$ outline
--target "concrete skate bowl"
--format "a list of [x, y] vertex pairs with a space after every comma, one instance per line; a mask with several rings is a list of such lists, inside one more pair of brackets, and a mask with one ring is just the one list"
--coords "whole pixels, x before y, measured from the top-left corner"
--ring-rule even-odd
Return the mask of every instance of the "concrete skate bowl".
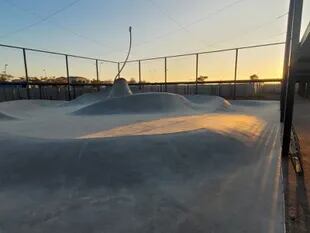
[[[247, 163], [254, 158], [250, 155], [250, 148], [245, 147], [242, 142], [218, 133], [206, 131], [177, 134], [112, 138], [84, 140], [84, 144], [79, 140], [52, 140], [28, 139], [16, 137], [7, 140], [17, 146], [4, 148], [1, 154], [0, 175], [1, 188], [23, 184], [53, 188], [76, 186], [85, 187], [105, 186], [110, 187], [130, 187], [139, 184], [143, 184], [149, 180], [178, 180], [183, 181], [205, 173], [209, 176], [221, 168], [223, 172], [235, 169], [237, 164]], [[214, 146], [215, 145], [229, 145], [228, 147]], [[119, 144], [123, 146], [114, 146]]]
[[208, 109], [207, 102], [211, 105], [208, 106], [213, 110], [221, 106], [224, 106], [224, 100], [221, 101], [206, 101], [202, 104], [197, 104], [192, 102], [186, 98], [180, 95], [168, 93], [144, 93], [142, 94], [136, 94], [122, 97], [112, 98], [107, 98], [106, 100], [98, 102], [80, 109], [72, 113], [75, 115], [90, 115], [113, 114], [137, 114], [166, 113], [180, 112], [179, 113], [193, 112]]
[[15, 100], [13, 101], [1, 102], [0, 105], [1, 110], [4, 114], [16, 117], [20, 117], [22, 118], [29, 115], [33, 115], [36, 111], [40, 111], [43, 109], [53, 108], [58, 106], [64, 102], [62, 101], [41, 100]]

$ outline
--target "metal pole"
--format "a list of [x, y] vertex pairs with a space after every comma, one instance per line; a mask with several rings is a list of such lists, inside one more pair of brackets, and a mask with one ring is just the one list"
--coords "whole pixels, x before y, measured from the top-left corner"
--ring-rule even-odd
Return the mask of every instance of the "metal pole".
[[118, 78], [120, 78], [120, 72], [119, 74], [120, 70], [120, 63], [118, 61], [117, 65], [118, 63]]
[[68, 97], [68, 100], [71, 100], [70, 85], [70, 81], [69, 66], [68, 59], [68, 55], [65, 55], [66, 62], [66, 66], [67, 80]]
[[167, 92], [167, 57], [165, 57], [164, 60], [164, 72], [165, 86], [165, 92]]
[[142, 81], [141, 76], [141, 62], [139, 59], [138, 64], [138, 68], [139, 82], [139, 89], [141, 90]]
[[41, 100], [42, 98], [42, 88], [40, 84], [38, 85], [39, 89], [39, 94]]
[[196, 77], [195, 92], [196, 96], [198, 93], [198, 82], [199, 68], [199, 55], [197, 52], [196, 57]]
[[281, 115], [280, 116], [280, 121], [283, 122], [284, 120], [284, 109], [286, 96], [287, 78], [288, 74], [289, 60], [291, 48], [292, 25], [294, 14], [294, 1], [290, 1], [289, 8], [289, 12], [287, 24], [287, 31], [286, 36], [285, 51], [284, 55], [283, 72], [283, 79], [281, 87], [281, 91], [280, 108]]
[[235, 63], [234, 78], [234, 84], [233, 95], [233, 99], [236, 99], [237, 91], [237, 82], [236, 84], [237, 79], [238, 65], [238, 61], [239, 49], [236, 49], [235, 52]]
[[25, 72], [26, 86], [27, 98], [30, 99], [30, 95], [29, 82], [28, 70], [27, 63], [26, 49], [24, 47], [23, 50], [23, 54], [24, 62]]
[[6, 75], [7, 74], [7, 70], [8, 64], [5, 64], [4, 69], [4, 74]]
[[97, 87], [97, 91], [100, 91], [99, 80], [99, 72], [98, 61], [96, 58], [96, 77], [98, 86]]
[[294, 67], [296, 58], [296, 54], [299, 47], [300, 40], [301, 20], [302, 16], [303, 0], [290, 0], [294, 1], [293, 16], [292, 26], [291, 49], [291, 53], [290, 57], [288, 74], [287, 79], [287, 84], [286, 99], [284, 109], [284, 127], [283, 131], [282, 154], [283, 157], [288, 157], [289, 153], [291, 137], [291, 133], [293, 114], [294, 103], [295, 87], [296, 82], [295, 80]]

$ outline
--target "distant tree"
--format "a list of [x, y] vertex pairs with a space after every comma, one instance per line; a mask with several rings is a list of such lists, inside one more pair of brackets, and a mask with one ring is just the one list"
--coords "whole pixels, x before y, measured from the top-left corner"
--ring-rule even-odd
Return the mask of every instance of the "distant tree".
[[12, 75], [7, 74], [3, 73], [4, 74], [0, 74], [0, 81], [5, 82], [3, 81], [7, 81], [14, 78]]
[[20, 78], [16, 78], [11, 81], [13, 82], [23, 82], [27, 80], [23, 77], [18, 77]]
[[90, 80], [86, 79], [88, 78], [77, 76], [70, 76], [69, 78], [71, 83], [76, 83], [85, 84], [90, 83]]
[[250, 76], [250, 80], [258, 80], [259, 78], [257, 74], [253, 74]]
[[[258, 90], [263, 84], [258, 82], [254, 82], [252, 83], [254, 94], [255, 96], [258, 92]], [[259, 80], [259, 78], [257, 74], [253, 74], [250, 76], [250, 80], [255, 81]]]
[[208, 76], [200, 76], [198, 77], [197, 78], [197, 82], [204, 82], [207, 78], [208, 80]]
[[2, 74], [0, 74], [0, 81], [2, 82], [7, 81], [7, 79], [6, 75]]
[[50, 82], [61, 83], [66, 83], [67, 81], [67, 77], [58, 77], [54, 79], [47, 79], [46, 82]]
[[136, 84], [137, 83], [135, 79], [133, 78], [132, 78], [127, 82], [130, 84]]
[[29, 81], [39, 82], [42, 80], [37, 77], [29, 77]]

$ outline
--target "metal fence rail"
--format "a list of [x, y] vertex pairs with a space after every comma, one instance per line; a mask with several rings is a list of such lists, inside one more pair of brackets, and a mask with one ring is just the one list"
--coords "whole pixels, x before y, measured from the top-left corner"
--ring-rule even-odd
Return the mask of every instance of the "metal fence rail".
[[[236, 84], [243, 83], [248, 81], [251, 82], [251, 80], [238, 80], [239, 51], [243, 50], [257, 48], [268, 47], [280, 45], [284, 45], [286, 42], [278, 42], [276, 43], [272, 43], [256, 45], [231, 48], [216, 50], [207, 51], [194, 53], [186, 53], [182, 54], [165, 56], [146, 58], [135, 60], [129, 60], [128, 63], [136, 63], [138, 67], [138, 72], [139, 76], [138, 81], [140, 83], [142, 82], [141, 71], [142, 62], [158, 60], [162, 60], [164, 65], [164, 81], [165, 87], [168, 83], [175, 84], [196, 84], [196, 89], [195, 94], [198, 94], [198, 84], [204, 83], [208, 84], [213, 83], [234, 83], [234, 100], [237, 96], [236, 90], [237, 90]], [[213, 81], [198, 82], [199, 74], [199, 61], [200, 55], [207, 54], [221, 53], [230, 51], [235, 51], [234, 62], [234, 69], [233, 80], [229, 80], [221, 81], [217, 80]], [[169, 81], [168, 76], [168, 59], [178, 58], [181, 57], [195, 57], [195, 81], [191, 82], [174, 82]], [[267, 82], [270, 80], [273, 82], [272, 79], [263, 79]], [[146, 84], [151, 84], [154, 82], [149, 82]], [[275, 80], [278, 81], [280, 80]]]
[[[245, 80], [238, 80], [239, 51], [248, 49], [284, 45], [284, 42], [273, 43], [256, 45], [208, 51], [165, 56], [146, 58], [128, 61], [129, 64], [132, 63], [136, 64], [136, 68], [138, 75], [138, 80], [136, 84], [139, 88], [141, 90], [143, 86], [162, 86], [164, 91], [168, 91], [168, 85], [194, 85], [194, 94], [199, 94], [199, 86], [203, 85], [220, 84], [233, 84], [233, 93], [232, 97], [235, 99], [238, 95], [237, 90], [237, 85], [243, 83], [264, 83], [281, 82], [280, 79]], [[75, 88], [85, 86], [98, 88], [96, 89], [99, 90], [101, 86], [110, 86], [112, 83], [104, 83], [100, 82], [98, 62], [103, 62], [115, 64], [115, 68], [119, 69], [122, 64], [122, 62], [113, 61], [104, 59], [89, 57], [63, 53], [37, 49], [0, 44], [0, 47], [22, 50], [25, 74], [25, 82], [0, 82], [0, 87], [12, 87], [17, 86], [26, 88], [26, 95], [28, 99], [32, 98], [31, 93], [36, 87], [39, 89], [40, 97], [38, 98], [43, 98], [41, 89], [48, 86], [55, 87], [67, 87], [67, 99], [69, 100], [76, 97], [75, 92]], [[34, 81], [29, 79], [27, 60], [27, 51], [63, 56], [66, 69], [66, 77], [67, 81], [61, 83]], [[199, 80], [199, 61], [200, 55], [227, 52], [229, 51], [234, 51], [234, 71], [232, 80], [225, 80], [203, 81]], [[70, 81], [70, 74], [69, 59], [72, 58], [80, 58], [95, 61], [95, 65], [96, 83], [74, 83]], [[195, 67], [193, 71], [194, 81], [177, 82], [169, 80], [168, 63], [169, 59], [177, 58], [180, 57], [193, 57], [195, 60]], [[143, 68], [143, 62], [148, 61], [153, 61], [156, 60], [163, 61], [163, 82], [147, 82], [143, 81], [143, 76], [142, 72]]]
[[[118, 62], [104, 59], [89, 57], [77, 55], [63, 53], [45, 50], [15, 46], [3, 44], [0, 44], [0, 47], [2, 47], [14, 49], [21, 50], [23, 54], [23, 58], [25, 73], [25, 83], [22, 85], [26, 85], [27, 93], [27, 98], [30, 99], [30, 94], [29, 85], [39, 85], [37, 84], [33, 84], [29, 79], [27, 57], [27, 51], [29, 51], [47, 54], [57, 55], [64, 56], [64, 60], [66, 65], [66, 69], [67, 83], [61, 85], [67, 85], [68, 91], [68, 100], [72, 99], [71, 98], [70, 93], [70, 87], [73, 83], [70, 83], [70, 75], [69, 62], [69, 58], [77, 58], [89, 60], [92, 60], [96, 62], [96, 69], [97, 81], [99, 81], [98, 63], [99, 61], [104, 62], [111, 63], [119, 65], [119, 63]], [[6, 85], [3, 81], [0, 85]], [[45, 85], [43, 83], [39, 83], [41, 85]], [[49, 85], [51, 84], [46, 84]]]
[[132, 62], [145, 61], [153, 60], [175, 58], [179, 57], [192, 56], [200, 55], [205, 54], [217, 53], [230, 51], [234, 51], [247, 49], [264, 47], [280, 45], [284, 45], [286, 43], [284, 42], [278, 42], [274, 43], [271, 43], [255, 45], [239, 47], [222, 49], [216, 50], [205, 51], [201, 52], [191, 53], [187, 53], [175, 55], [161, 56], [158, 57], [144, 58], [136, 60], [129, 60], [128, 63]]
[[[135, 93], [148, 92], [168, 92], [185, 95], [192, 95], [196, 93], [221, 96], [228, 99], [233, 99], [235, 92], [238, 94], [237, 98], [246, 99], [267, 99], [278, 100], [280, 96], [281, 79], [268, 79], [264, 80], [238, 80], [235, 82], [234, 80], [195, 82], [171, 82], [167, 83], [163, 82], [151, 83], [129, 83], [133, 92]], [[33, 82], [29, 84], [29, 93], [31, 99], [65, 100], [70, 95], [73, 99], [83, 94], [96, 92], [99, 90], [108, 90], [113, 85], [110, 83], [105, 84], [95, 83], [91, 83], [87, 84], [83, 83], [72, 83], [69, 91], [67, 83], [49, 83]], [[6, 82], [0, 82], [0, 100], [5, 101], [28, 98], [28, 92], [26, 92], [26, 82], [18, 82], [14, 83]], [[236, 87], [236, 92], [234, 91]]]

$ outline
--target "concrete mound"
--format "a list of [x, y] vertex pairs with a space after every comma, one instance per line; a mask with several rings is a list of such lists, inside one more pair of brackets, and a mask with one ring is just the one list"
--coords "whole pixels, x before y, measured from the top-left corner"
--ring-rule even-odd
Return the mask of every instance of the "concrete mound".
[[109, 96], [110, 98], [121, 97], [132, 95], [132, 91], [130, 89], [126, 80], [127, 79], [121, 78], [119, 78], [115, 80], [110, 93]]
[[125, 114], [156, 113], [160, 113], [175, 112], [182, 111], [182, 112], [195, 110], [195, 106], [187, 99], [180, 95], [168, 93], [145, 93], [141, 94], [138, 94], [115, 98], [109, 98], [103, 101], [98, 102], [80, 109], [72, 114], [79, 115], [89, 115], [112, 114]]
[[110, 86], [109, 88], [102, 90], [98, 91], [100, 92], [88, 93], [84, 94], [68, 102], [63, 104], [63, 106], [71, 106], [86, 105], [91, 104], [105, 99], [109, 96], [110, 88], [111, 90]]
[[18, 119], [14, 117], [1, 112], [0, 113], [0, 120], [15, 120]]
[[231, 105], [231, 103], [225, 99], [221, 97], [217, 96], [203, 95], [192, 95], [190, 96], [186, 96], [186, 98], [194, 104], [198, 105], [205, 108], [209, 111], [224, 110], [230, 107]]
[[96, 102], [105, 100], [107, 98], [121, 97], [125, 96], [132, 95], [132, 92], [129, 87], [127, 81], [123, 78], [118, 78], [120, 79], [116, 79], [112, 87], [107, 87], [104, 89], [94, 93], [87, 93], [80, 96], [75, 99], [63, 104], [63, 106], [70, 106], [87, 105], [92, 104]]
[[231, 105], [229, 101], [228, 101], [222, 97], [209, 95], [190, 95], [185, 97], [190, 100], [192, 102], [198, 104], [203, 104], [211, 102], [217, 102], [224, 105], [229, 106]]

